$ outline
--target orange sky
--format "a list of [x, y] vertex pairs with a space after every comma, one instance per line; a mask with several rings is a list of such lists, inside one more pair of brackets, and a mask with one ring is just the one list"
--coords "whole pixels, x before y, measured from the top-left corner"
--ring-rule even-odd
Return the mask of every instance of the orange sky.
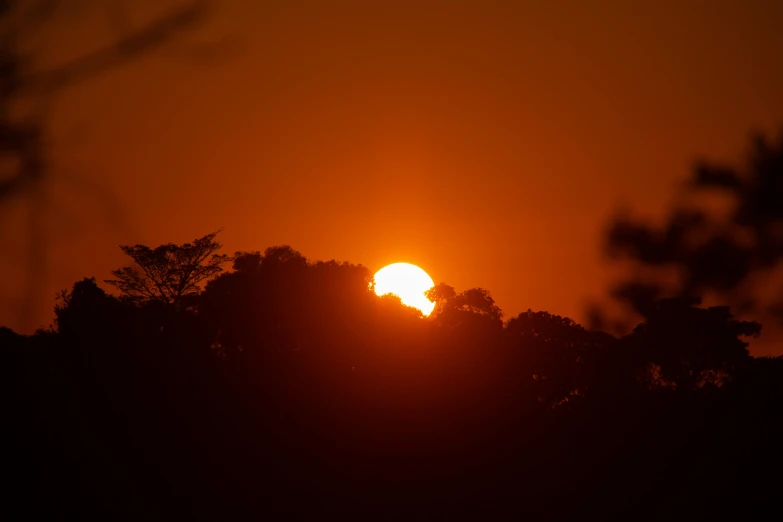
[[[49, 265], [36, 306], [36, 326], [50, 323], [54, 292], [87, 275], [103, 279], [125, 262], [118, 244], [185, 242], [222, 226], [226, 250], [257, 250], [287, 242], [310, 258], [347, 260], [376, 269], [395, 261], [411, 262], [460, 290], [479, 285], [490, 290], [508, 317], [532, 307], [582, 320], [585, 300], [605, 293], [608, 271], [599, 253], [602, 227], [620, 203], [646, 213], [662, 212], [695, 158], [738, 159], [751, 129], [774, 130], [783, 122], [782, 3], [773, 1], [529, 2], [518, 1], [358, 2], [262, 2], [219, 0], [206, 26], [158, 53], [72, 89], [58, 99], [51, 115], [52, 179], [47, 188], [46, 232]], [[82, 0], [72, 12], [60, 12], [31, 43], [41, 64], [56, 63], [101, 45], [124, 27], [142, 23], [165, 2], [128, 2], [125, 16], [107, 13], [102, 2]], [[2, 210], [0, 322], [25, 330], [18, 320], [29, 199]]]

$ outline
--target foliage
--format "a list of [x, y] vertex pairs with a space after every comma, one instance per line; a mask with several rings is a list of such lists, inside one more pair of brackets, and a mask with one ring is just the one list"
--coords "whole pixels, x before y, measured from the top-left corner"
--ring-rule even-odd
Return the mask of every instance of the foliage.
[[122, 299], [138, 304], [153, 301], [159, 301], [175, 307], [183, 307], [189, 297], [197, 295], [200, 290], [199, 284], [223, 271], [222, 265], [232, 259], [228, 255], [215, 254], [222, 246], [215, 238], [219, 232], [213, 232], [191, 242], [180, 245], [171, 243], [152, 248], [142, 245], [120, 247], [134, 262], [136, 266], [127, 266], [111, 272], [117, 278], [104, 281], [120, 289]]
[[[759, 334], [760, 325], [735, 319], [726, 307], [702, 308], [696, 299], [655, 300], [634, 332], [622, 338], [586, 329], [569, 318], [530, 309], [505, 323], [489, 291], [477, 287], [460, 292], [442, 282], [428, 294], [439, 306], [431, 320], [393, 296], [375, 296], [367, 267], [339, 261], [311, 261], [287, 245], [234, 255], [231, 269], [223, 272], [214, 234], [190, 244], [130, 248], [151, 270], [168, 292], [138, 290], [138, 298], [109, 296], [92, 278], [78, 281], [56, 302], [56, 327], [25, 337], [0, 328], [0, 396], [13, 450], [5, 469], [13, 478], [4, 510], [14, 518], [142, 519], [411, 519], [413, 514], [460, 520], [573, 519], [589, 514], [600, 520], [657, 520], [688, 511], [707, 518], [729, 515], [740, 519], [749, 504], [776, 500], [779, 491], [768, 479], [783, 463], [778, 448], [783, 429], [775, 414], [783, 404], [783, 359], [749, 357], [744, 338]], [[176, 304], [177, 288], [190, 288]]]
[[783, 322], [783, 288], [770, 288], [769, 284], [783, 259], [783, 131], [774, 142], [760, 135], [753, 139], [746, 164], [740, 168], [703, 163], [697, 164], [677, 203], [661, 225], [655, 226], [627, 216], [619, 216], [610, 225], [606, 239], [606, 252], [614, 259], [630, 262], [635, 267], [631, 277], [617, 284], [612, 294], [642, 316], [649, 311], [652, 302], [663, 297], [692, 298], [707, 295], [733, 306], [741, 312], [752, 312], [759, 316], [770, 314]]
[[85, 335], [98, 324], [102, 323], [105, 317], [113, 312], [112, 307], [117, 305], [116, 300], [104, 292], [96, 283], [95, 278], [86, 278], [75, 283], [70, 291], [64, 291], [59, 294], [59, 301], [55, 307], [55, 323], [59, 333], [71, 333], [79, 335]]
[[719, 377], [729, 375], [749, 359], [748, 344], [740, 337], [758, 337], [762, 328], [760, 323], [734, 320], [727, 307], [712, 307], [705, 309], [696, 307], [701, 303], [698, 299], [666, 299], [654, 303], [644, 322], [637, 326], [628, 339], [628, 343], [639, 352], [644, 361], [654, 364], [660, 371], [660, 378], [678, 388], [694, 388], [709, 383], [721, 383]]
[[425, 297], [436, 305], [433, 311], [436, 316], [443, 311], [443, 307], [448, 300], [452, 299], [457, 296], [455, 288], [442, 282], [425, 291]]

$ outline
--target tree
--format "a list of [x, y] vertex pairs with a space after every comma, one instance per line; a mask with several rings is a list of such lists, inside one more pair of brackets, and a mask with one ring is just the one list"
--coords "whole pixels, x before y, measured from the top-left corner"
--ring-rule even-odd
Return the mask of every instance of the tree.
[[439, 314], [441, 312], [446, 301], [455, 297], [456, 293], [454, 287], [441, 282], [425, 292], [425, 297], [432, 302], [436, 304], [435, 315]]
[[287, 245], [271, 246], [266, 249], [262, 260], [262, 264], [265, 269], [287, 269], [291, 270], [302, 269], [307, 266], [307, 259], [298, 251]]
[[106, 316], [116, 312], [115, 304], [119, 304], [114, 297], [107, 295], [96, 283], [95, 278], [85, 278], [82, 280], [74, 283], [70, 291], [63, 290], [59, 295], [59, 301], [55, 306], [55, 324], [59, 333], [80, 335], [105, 326]]
[[533, 390], [539, 402], [548, 408], [569, 402], [601, 387], [609, 387], [617, 382], [618, 373], [627, 368], [617, 368], [616, 353], [613, 349], [616, 339], [605, 333], [588, 331], [571, 319], [542, 311], [538, 312], [529, 310], [509, 320], [504, 330], [505, 339], [513, 358], [527, 377], [532, 379]]
[[372, 276], [366, 267], [333, 261], [310, 262], [299, 252], [287, 245], [267, 248], [264, 252], [237, 252], [233, 260], [233, 269], [209, 281], [199, 301], [199, 316], [211, 329], [210, 337], [225, 354], [244, 352], [244, 357], [251, 357], [253, 353], [275, 354], [293, 350], [301, 354], [321, 350], [337, 337], [345, 348], [345, 337], [357, 336], [363, 327], [361, 318], [370, 315], [373, 303], [378, 299], [368, 286]]
[[482, 288], [473, 288], [457, 294], [452, 287], [442, 283], [427, 292], [427, 297], [431, 300], [435, 297], [439, 302], [439, 312], [436, 317], [441, 323], [456, 326], [466, 321], [472, 324], [491, 324], [498, 327], [502, 326], [502, 311], [495, 303], [489, 291]]
[[456, 296], [455, 301], [457, 308], [477, 314], [485, 316], [494, 321], [501, 322], [503, 314], [502, 311], [496, 304], [489, 291], [482, 288], [473, 288], [467, 290]]
[[620, 301], [630, 305], [633, 311], [642, 316], [648, 313], [656, 300], [666, 297], [696, 298], [702, 296], [713, 297], [736, 308], [741, 313], [751, 312], [760, 318], [769, 313], [783, 323], [783, 288], [770, 288], [769, 283], [783, 262], [783, 145], [783, 131], [775, 142], [759, 135], [753, 139], [746, 164], [738, 167], [698, 163], [682, 191], [681, 198], [661, 225], [652, 225], [624, 215], [614, 219], [608, 230], [605, 249], [611, 258], [631, 264], [634, 269], [630, 277], [618, 283], [611, 294]]
[[221, 273], [223, 264], [231, 260], [230, 256], [215, 253], [223, 246], [214, 239], [220, 231], [216, 231], [188, 243], [178, 245], [171, 243], [152, 248], [142, 245], [120, 247], [134, 262], [136, 266], [127, 266], [111, 272], [117, 278], [104, 281], [120, 289], [122, 299], [138, 304], [153, 301], [163, 302], [176, 308], [184, 307], [186, 299], [199, 293], [201, 283]]
[[719, 384], [732, 376], [735, 371], [750, 359], [747, 344], [741, 337], [757, 337], [762, 329], [760, 323], [735, 320], [726, 306], [699, 308], [700, 299], [671, 298], [657, 301], [651, 306], [646, 318], [624, 341], [635, 352], [637, 357], [651, 365], [656, 373], [655, 378], [659, 384], [669, 384], [679, 389], [695, 389], [707, 383]]
[[424, 293], [427, 299], [437, 304], [437, 311], [436, 316], [443, 314], [454, 316], [460, 312], [483, 316], [497, 322], [502, 320], [502, 311], [495, 303], [489, 291], [482, 288], [473, 288], [457, 294], [454, 288], [444, 283], [440, 283]]

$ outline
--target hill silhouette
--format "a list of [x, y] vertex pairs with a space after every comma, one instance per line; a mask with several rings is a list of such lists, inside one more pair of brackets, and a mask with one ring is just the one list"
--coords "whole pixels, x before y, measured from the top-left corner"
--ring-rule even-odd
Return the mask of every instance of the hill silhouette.
[[522, 518], [566, 520], [587, 514], [601, 520], [757, 518], [776, 503], [779, 487], [783, 358], [753, 358], [747, 352], [747, 339], [760, 333], [759, 323], [736, 320], [728, 307], [701, 307], [699, 300], [682, 297], [655, 301], [636, 328], [623, 338], [585, 328], [568, 318], [532, 310], [506, 320], [486, 289], [457, 290], [441, 282], [428, 295], [438, 305], [429, 319], [392, 296], [376, 297], [368, 268], [346, 262], [310, 261], [288, 245], [220, 257], [216, 233], [183, 245], [122, 247], [135, 263], [114, 272], [120, 295], [112, 295], [93, 278], [84, 278], [58, 297], [55, 324], [28, 337], [0, 329], [6, 447], [15, 448], [5, 468], [10, 481], [4, 508], [14, 519], [211, 520], [258, 518], [360, 520], [516, 520]]

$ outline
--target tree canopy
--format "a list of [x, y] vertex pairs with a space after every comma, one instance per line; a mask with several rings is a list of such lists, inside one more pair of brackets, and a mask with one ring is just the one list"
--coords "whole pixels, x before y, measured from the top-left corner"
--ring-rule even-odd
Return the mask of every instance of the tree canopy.
[[248, 518], [410, 519], [414, 514], [461, 520], [573, 519], [589, 513], [602, 520], [659, 520], [687, 510], [712, 518], [729, 514], [740, 518], [750, 504], [776, 500], [777, 488], [768, 480], [783, 463], [777, 450], [783, 430], [774, 414], [783, 404], [782, 358], [753, 358], [746, 342], [760, 333], [760, 324], [735, 318], [729, 306], [703, 307], [697, 298], [654, 299], [630, 334], [617, 337], [546, 311], [528, 311], [506, 319], [486, 288], [459, 290], [442, 282], [426, 293], [438, 306], [428, 318], [391, 295], [376, 296], [371, 273], [365, 266], [340, 261], [312, 261], [287, 244], [225, 256], [214, 232], [187, 244], [122, 247], [136, 265], [115, 271], [117, 296], [107, 293], [94, 278], [84, 278], [59, 295], [54, 326], [27, 337], [0, 328], [2, 401], [14, 451], [5, 470], [15, 478], [6, 512], [56, 519], [69, 517], [130, 520], [164, 518], [211, 520]]
[[104, 281], [119, 289], [121, 293], [120, 298], [138, 304], [153, 301], [159, 301], [177, 307], [182, 306], [187, 298], [197, 295], [200, 290], [199, 284], [223, 271], [222, 265], [231, 260], [230, 256], [215, 253], [223, 246], [215, 239], [219, 232], [213, 232], [191, 242], [180, 245], [170, 243], [153, 248], [141, 245], [119, 247], [134, 261], [134, 266], [128, 266], [112, 271], [115, 279]]
[[740, 312], [775, 318], [783, 323], [783, 288], [769, 286], [781, 269], [783, 256], [783, 131], [774, 140], [758, 134], [751, 141], [745, 163], [736, 167], [701, 161], [695, 166], [690, 177], [682, 187], [677, 203], [660, 224], [648, 223], [627, 214], [618, 216], [610, 224], [606, 238], [606, 252], [615, 260], [631, 263], [634, 269], [630, 275], [616, 284], [612, 293], [620, 301], [629, 304], [638, 315], [645, 316], [655, 300], [667, 297], [697, 298], [706, 296], [731, 305]]

